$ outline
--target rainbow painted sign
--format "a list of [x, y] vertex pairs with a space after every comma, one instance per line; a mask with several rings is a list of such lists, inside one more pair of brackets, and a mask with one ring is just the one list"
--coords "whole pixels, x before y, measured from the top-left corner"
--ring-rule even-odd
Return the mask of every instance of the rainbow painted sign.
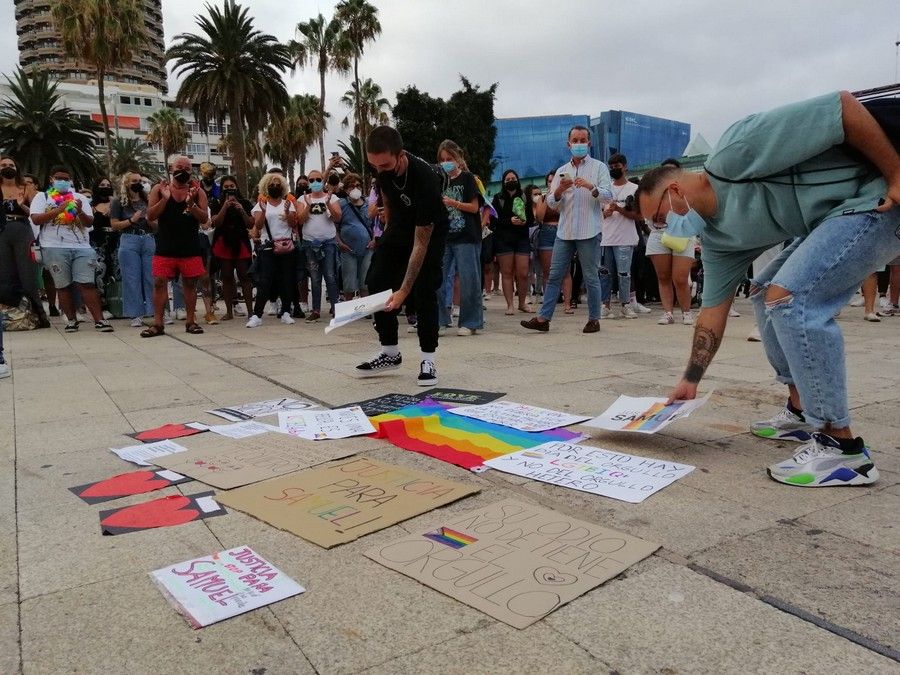
[[675, 421], [686, 417], [707, 402], [712, 392], [701, 398], [688, 401], [675, 401], [669, 404], [665, 398], [620, 396], [611, 407], [599, 416], [583, 424], [586, 426], [611, 431], [620, 431], [650, 434], [656, 433]]

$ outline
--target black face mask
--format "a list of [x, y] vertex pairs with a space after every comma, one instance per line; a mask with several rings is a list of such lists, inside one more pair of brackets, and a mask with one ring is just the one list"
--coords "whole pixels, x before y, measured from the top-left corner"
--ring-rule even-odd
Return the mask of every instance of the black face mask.
[[340, 178], [337, 174], [333, 174], [329, 176], [328, 180], [328, 184], [332, 186], [337, 186], [340, 182]]
[[610, 175], [613, 180], [621, 179], [624, 174], [624, 170], [621, 168], [614, 168], [609, 170]]
[[96, 195], [100, 197], [107, 198], [111, 197], [113, 194], [113, 188], [110, 186], [99, 186], [95, 192]]
[[267, 189], [268, 195], [273, 198], [278, 198], [282, 196], [283, 191], [281, 187], [276, 185], [270, 185]]
[[17, 169], [13, 167], [6, 167], [0, 170], [0, 175], [4, 178], [11, 179], [17, 177]]
[[302, 184], [302, 183], [297, 185], [297, 193], [300, 194], [306, 194], [309, 190], [309, 185], [307, 184]]
[[514, 192], [519, 189], [519, 183], [516, 179], [505, 183], [504, 186], [507, 191]]
[[235, 188], [227, 188], [222, 191], [224, 197], [228, 198], [229, 197], [237, 197], [237, 189]]
[[185, 184], [188, 183], [191, 177], [191, 172], [184, 170], [180, 170], [173, 173], [173, 177], [177, 183]]
[[129, 183], [129, 189], [138, 195], [143, 195], [144, 189], [143, 183], [139, 182], [134, 183]]

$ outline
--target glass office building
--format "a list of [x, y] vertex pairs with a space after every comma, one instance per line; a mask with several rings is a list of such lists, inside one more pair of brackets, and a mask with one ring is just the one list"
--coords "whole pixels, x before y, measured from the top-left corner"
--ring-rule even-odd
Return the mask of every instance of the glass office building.
[[610, 110], [592, 118], [586, 115], [560, 115], [496, 119], [495, 126], [497, 130], [493, 160], [495, 164], [489, 187], [490, 192], [496, 191], [503, 172], [511, 168], [517, 172], [524, 183], [542, 184], [545, 173], [569, 161], [570, 154], [566, 145], [567, 133], [573, 125], [590, 127], [592, 143], [591, 155], [605, 161], [613, 152], [625, 153], [631, 167], [659, 162], [668, 157], [681, 157], [690, 140], [691, 126], [686, 123], [624, 111]]

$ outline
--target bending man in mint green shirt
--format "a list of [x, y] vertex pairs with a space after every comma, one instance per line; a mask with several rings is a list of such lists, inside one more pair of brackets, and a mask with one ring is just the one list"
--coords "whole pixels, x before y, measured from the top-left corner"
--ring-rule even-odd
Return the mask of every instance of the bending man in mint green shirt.
[[697, 321], [688, 369], [671, 394], [671, 399], [694, 399], [699, 383], [721, 342], [735, 290], [750, 262], [766, 249], [792, 239], [792, 243], [754, 279], [753, 299], [767, 357], [779, 381], [789, 386], [788, 406], [771, 419], [752, 425], [756, 435], [806, 443], [793, 458], [768, 467], [771, 478], [794, 485], [854, 485], [874, 482], [878, 475], [862, 439], [855, 438], [850, 428], [842, 336], [834, 317], [866, 276], [900, 253], [900, 156], [872, 115], [848, 92], [836, 92], [745, 118], [728, 129], [709, 157], [702, 173], [689, 173], [670, 167], [655, 169], [644, 176], [637, 197], [643, 217], [665, 224], [673, 236], [701, 235], [705, 281], [702, 313]]

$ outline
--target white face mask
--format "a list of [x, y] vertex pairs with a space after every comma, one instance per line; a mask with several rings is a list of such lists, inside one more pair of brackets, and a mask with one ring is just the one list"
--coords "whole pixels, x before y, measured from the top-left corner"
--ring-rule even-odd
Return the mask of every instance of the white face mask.
[[540, 194], [534, 194], [532, 197], [533, 203], [538, 204], [536, 203], [540, 203], [542, 198]]
[[362, 195], [362, 192], [360, 188], [353, 188], [348, 192], [348, 196], [351, 200], [355, 201], [360, 199]]

